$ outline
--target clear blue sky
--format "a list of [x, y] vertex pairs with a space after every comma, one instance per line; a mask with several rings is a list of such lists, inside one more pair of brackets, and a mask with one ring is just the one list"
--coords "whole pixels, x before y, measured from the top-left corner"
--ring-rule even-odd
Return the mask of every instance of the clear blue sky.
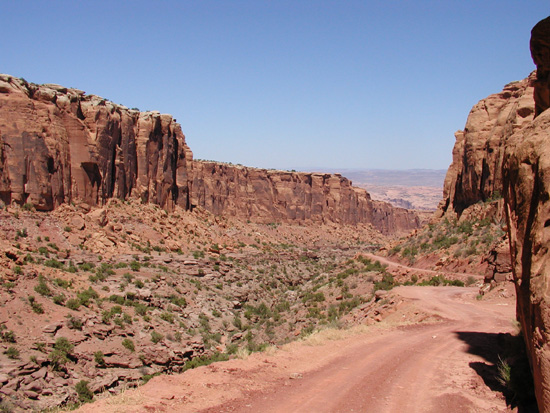
[[47, 1], [3, 0], [2, 5], [0, 72], [19, 76], [36, 83], [58, 83], [104, 97], [127, 106], [170, 113], [180, 122], [195, 157], [262, 167], [289, 168], [380, 168], [397, 169], [420, 168], [446, 169], [450, 163], [455, 130], [463, 128], [470, 108], [479, 100], [502, 89], [506, 83], [526, 77], [534, 68], [528, 48], [530, 30], [535, 23], [550, 15], [550, 3], [540, 0], [301, 1], [297, 0], [201, 1]]

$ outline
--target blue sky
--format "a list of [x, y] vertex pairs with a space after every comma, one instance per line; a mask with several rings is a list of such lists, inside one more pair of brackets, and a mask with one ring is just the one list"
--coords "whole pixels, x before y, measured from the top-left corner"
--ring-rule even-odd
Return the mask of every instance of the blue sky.
[[376, 168], [399, 169], [420, 168], [443, 169], [449, 167], [455, 131], [463, 128], [470, 108], [479, 100], [502, 89], [506, 83], [526, 77], [534, 68], [528, 48], [531, 27], [550, 14], [550, 6], [546, 0], [376, 1], [250, 1], [73, 1], [4, 1], [2, 5], [0, 72], [20, 76], [36, 83], [57, 83], [96, 94], [126, 106], [172, 114], [180, 123], [195, 157], [271, 168]]

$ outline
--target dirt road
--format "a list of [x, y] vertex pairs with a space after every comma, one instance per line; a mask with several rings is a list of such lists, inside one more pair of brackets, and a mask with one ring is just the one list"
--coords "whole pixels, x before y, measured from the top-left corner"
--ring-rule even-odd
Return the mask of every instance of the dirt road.
[[387, 265], [389, 269], [397, 269], [401, 270], [406, 271], [411, 274], [416, 274], [421, 275], [425, 274], [432, 275], [442, 275], [463, 278], [471, 276], [475, 279], [481, 280], [484, 278], [483, 275], [470, 273], [459, 272], [452, 272], [441, 269], [442, 270], [433, 270], [413, 267], [398, 263], [393, 261], [386, 257], [380, 256], [370, 253], [364, 254], [364, 256], [374, 261], [379, 261], [382, 265]]
[[[499, 392], [494, 391], [498, 386], [495, 378], [498, 347], [505, 335], [512, 331], [515, 309], [513, 297], [492, 296], [476, 301], [477, 289], [454, 287], [399, 287], [393, 291], [401, 301], [396, 312], [384, 322], [355, 332], [327, 331], [302, 342], [292, 343], [274, 352], [255, 354], [244, 360], [237, 359], [189, 371], [181, 375], [158, 377], [142, 387], [83, 408], [83, 412], [117, 411], [234, 412], [507, 412], [506, 404]], [[435, 314], [442, 321], [429, 324], [399, 325], [398, 321], [412, 318], [420, 313]]]

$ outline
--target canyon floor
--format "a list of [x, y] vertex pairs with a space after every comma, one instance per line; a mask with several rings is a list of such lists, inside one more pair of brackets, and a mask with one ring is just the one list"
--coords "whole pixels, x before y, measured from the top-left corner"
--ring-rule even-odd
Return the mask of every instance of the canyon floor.
[[394, 310], [383, 322], [370, 326], [357, 326], [349, 330], [325, 330], [298, 341], [241, 359], [212, 364], [177, 375], [156, 377], [143, 386], [80, 408], [79, 412], [198, 412], [390, 412], [501, 412], [510, 411], [497, 378], [498, 350], [514, 332], [514, 296], [510, 286], [497, 288], [481, 300], [477, 299], [477, 287], [434, 287], [402, 286], [392, 290]]

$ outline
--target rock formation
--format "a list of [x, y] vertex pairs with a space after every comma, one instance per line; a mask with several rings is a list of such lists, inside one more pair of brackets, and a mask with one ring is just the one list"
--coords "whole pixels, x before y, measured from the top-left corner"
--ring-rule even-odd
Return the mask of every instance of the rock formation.
[[266, 223], [295, 222], [336, 223], [352, 225], [360, 223], [370, 223], [383, 234], [393, 234], [418, 228], [419, 220], [415, 213], [401, 208], [395, 208], [384, 202], [373, 201], [364, 189], [353, 187], [351, 181], [338, 174], [294, 172], [251, 168], [207, 161], [195, 161], [193, 165], [193, 179], [191, 204], [202, 207], [218, 215], [227, 215]]
[[548, 144], [548, 138], [550, 131], [550, 111], [543, 111], [530, 126], [520, 131], [513, 136], [507, 149], [504, 168], [505, 172], [505, 188], [504, 195], [506, 199], [513, 272], [516, 285], [518, 319], [521, 323], [532, 367], [537, 398], [541, 412], [550, 410], [550, 277], [548, 271], [550, 260], [549, 252], [550, 238], [550, 152]]
[[456, 141], [453, 151], [453, 160], [445, 179], [443, 200], [439, 207], [441, 215], [447, 213], [459, 215], [468, 207], [480, 201], [485, 201], [502, 193], [502, 165], [505, 147], [508, 139], [514, 132], [530, 124], [534, 114], [533, 93], [532, 83], [534, 79], [534, 73], [528, 78], [506, 85], [502, 92], [490, 96], [482, 100], [473, 107], [468, 117], [464, 130], [455, 132]]
[[0, 75], [0, 199], [5, 203], [32, 203], [36, 209], [46, 211], [51, 210], [63, 203], [79, 200], [92, 205], [104, 204], [107, 198], [136, 196], [147, 202], [154, 202], [168, 209], [177, 204], [187, 209], [190, 179], [189, 160], [193, 158], [180, 127], [170, 115], [128, 109], [93, 95], [86, 96], [83, 91], [50, 84], [38, 86], [7, 75]]
[[550, 17], [538, 22], [532, 30], [530, 43], [531, 55], [537, 68], [536, 75], [536, 80], [534, 84], [535, 118], [545, 110], [550, 107]]
[[[456, 142], [453, 152], [453, 160], [446, 177], [444, 188], [444, 199], [440, 205], [440, 215], [448, 214], [459, 216], [469, 207], [477, 202], [503, 195], [507, 219], [511, 266], [517, 293], [517, 317], [521, 324], [533, 372], [537, 399], [541, 412], [550, 410], [550, 278], [548, 274], [550, 237], [550, 150], [548, 139], [550, 130], [550, 84], [550, 17], [538, 23], [532, 30], [531, 51], [537, 70], [526, 79], [506, 85], [503, 91], [480, 101], [470, 112], [465, 129], [456, 133]], [[485, 278], [495, 281], [507, 278], [507, 253], [500, 245], [486, 258], [490, 268]]]
[[133, 197], [171, 209], [176, 205], [190, 210], [192, 193], [194, 205], [202, 207], [215, 214], [225, 214], [261, 222], [330, 222], [346, 224], [371, 223], [384, 234], [406, 231], [420, 226], [416, 214], [384, 203], [372, 201], [365, 190], [352, 187], [350, 181], [340, 175], [293, 173], [197, 162], [193, 171], [192, 153], [186, 144], [181, 128], [170, 115], [129, 109], [93, 95], [86, 96], [82, 91], [51, 84], [36, 85], [8, 75], [0, 75], [0, 202], [32, 203], [37, 210], [49, 211], [62, 204], [76, 201], [101, 206], [111, 197], [123, 199]]

